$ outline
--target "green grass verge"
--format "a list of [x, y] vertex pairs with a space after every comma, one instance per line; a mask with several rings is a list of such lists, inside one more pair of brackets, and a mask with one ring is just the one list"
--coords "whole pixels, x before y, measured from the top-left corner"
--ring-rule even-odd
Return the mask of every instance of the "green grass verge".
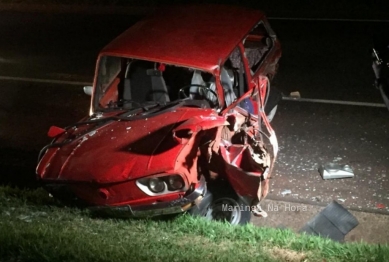
[[322, 238], [304, 235], [298, 235], [288, 230], [284, 230], [268, 228], [259, 228], [252, 225], [234, 227], [224, 223], [209, 222], [199, 218], [197, 219], [184, 215], [168, 220], [129, 220], [93, 218], [87, 211], [62, 206], [42, 189], [28, 191], [4, 187], [0, 187], [0, 261], [200, 261], [327, 261], [389, 261], [389, 247], [385, 245], [370, 245], [362, 243], [341, 244]]

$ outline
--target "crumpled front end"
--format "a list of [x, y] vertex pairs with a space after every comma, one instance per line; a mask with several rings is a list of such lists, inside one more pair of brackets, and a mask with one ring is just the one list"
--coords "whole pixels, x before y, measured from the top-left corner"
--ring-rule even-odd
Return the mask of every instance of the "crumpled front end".
[[227, 117], [228, 125], [220, 126], [216, 131], [214, 136], [208, 144], [202, 148], [203, 155], [205, 155], [209, 165], [210, 175], [214, 180], [218, 177], [226, 177], [238, 195], [253, 198], [262, 198], [266, 196], [267, 191], [258, 196], [258, 192], [262, 187], [268, 181], [273, 164], [271, 154], [264, 142], [258, 127], [258, 120], [255, 116], [250, 116], [243, 110], [237, 107]]
[[166, 113], [128, 120], [111, 118], [86, 124], [77, 124], [58, 136], [56, 140], [46, 148], [37, 168], [38, 177], [55, 196], [63, 200], [62, 192], [69, 192], [67, 199], [79, 199], [88, 206], [93, 206], [99, 209], [127, 210], [130, 215], [139, 216], [149, 214], [162, 214], [166, 212], [181, 212], [191, 207], [194, 201], [205, 193], [206, 187], [205, 182], [197, 172], [198, 143], [199, 139], [197, 133], [183, 143], [172, 130], [181, 124], [200, 115], [215, 115], [213, 110], [176, 107]]
[[246, 110], [234, 105], [227, 109], [225, 114], [228, 125], [218, 127], [217, 131], [206, 146], [203, 146], [202, 151], [206, 158], [206, 163], [208, 163], [210, 179], [227, 179], [236, 194], [245, 199], [246, 203], [254, 213], [264, 217], [268, 215], [260, 207], [259, 202], [266, 197], [269, 191], [269, 179], [273, 169], [278, 150], [278, 143], [274, 132], [264, 111], [264, 104], [268, 79], [264, 77], [258, 78], [257, 90], [253, 90], [250, 100], [256, 97], [257, 115], [251, 114]]

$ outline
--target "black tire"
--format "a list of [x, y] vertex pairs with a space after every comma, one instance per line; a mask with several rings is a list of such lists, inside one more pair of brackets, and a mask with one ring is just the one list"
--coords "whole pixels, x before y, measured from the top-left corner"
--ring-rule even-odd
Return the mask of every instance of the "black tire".
[[[234, 192], [229, 191], [212, 190], [212, 188], [207, 190], [207, 192], [203, 199], [198, 206], [195, 206], [188, 211], [189, 214], [193, 216], [199, 216], [203, 217], [208, 220], [223, 221], [230, 223], [232, 225], [243, 225], [248, 223], [251, 219], [251, 211], [250, 206], [246, 205]], [[219, 188], [223, 188], [220, 185]]]

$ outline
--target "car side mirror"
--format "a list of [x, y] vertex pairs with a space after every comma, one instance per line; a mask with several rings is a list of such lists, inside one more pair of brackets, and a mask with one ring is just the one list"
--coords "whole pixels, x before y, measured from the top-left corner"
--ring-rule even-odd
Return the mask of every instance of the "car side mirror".
[[91, 96], [92, 95], [93, 87], [94, 86], [84, 86], [83, 89], [85, 94]]

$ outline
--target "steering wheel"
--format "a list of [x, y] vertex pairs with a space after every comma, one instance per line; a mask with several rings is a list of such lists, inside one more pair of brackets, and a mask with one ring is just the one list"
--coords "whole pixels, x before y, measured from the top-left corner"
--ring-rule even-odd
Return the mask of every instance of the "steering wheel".
[[[180, 99], [183, 94], [184, 98], [188, 98], [190, 94], [198, 95], [202, 97], [202, 99], [204, 99], [210, 103], [210, 105], [218, 106], [219, 104], [217, 97], [218, 99], [218, 97], [215, 91], [214, 91], [210, 88], [208, 86], [197, 84], [192, 84], [182, 87], [178, 92], [178, 96]], [[215, 105], [215, 101], [210, 100], [207, 96], [208, 92], [212, 93], [216, 98], [216, 103]], [[193, 87], [198, 87], [198, 92], [190, 93], [190, 88]], [[188, 92], [189, 94], [188, 96], [185, 92], [188, 88]]]

